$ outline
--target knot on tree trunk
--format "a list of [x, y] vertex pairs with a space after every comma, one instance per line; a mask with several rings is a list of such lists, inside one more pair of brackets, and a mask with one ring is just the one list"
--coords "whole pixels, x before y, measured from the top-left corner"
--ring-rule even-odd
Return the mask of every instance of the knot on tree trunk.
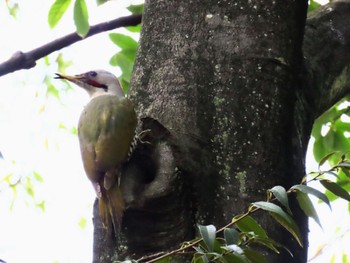
[[124, 233], [128, 241], [126, 246], [129, 251], [137, 257], [149, 253], [169, 249], [169, 244], [176, 246], [188, 236], [187, 229], [187, 225], [193, 223], [188, 212], [189, 207], [188, 192], [186, 186], [184, 175], [178, 167], [176, 158], [177, 150], [173, 142], [171, 133], [157, 121], [148, 117], [142, 119], [142, 130], [151, 130], [144, 138], [145, 143], [139, 143], [124, 172], [121, 184], [127, 206], [123, 222]]

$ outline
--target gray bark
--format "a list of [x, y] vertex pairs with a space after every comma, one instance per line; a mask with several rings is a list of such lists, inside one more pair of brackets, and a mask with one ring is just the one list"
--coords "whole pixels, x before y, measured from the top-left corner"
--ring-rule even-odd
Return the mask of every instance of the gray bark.
[[[125, 169], [122, 181], [122, 188], [128, 205], [116, 251], [119, 258], [130, 256], [136, 258], [148, 253], [154, 253], [175, 248], [182, 242], [195, 236], [195, 223], [222, 226], [231, 220], [233, 216], [244, 212], [252, 201], [265, 200], [266, 190], [276, 185], [290, 186], [301, 181], [304, 174], [305, 153], [313, 122], [317, 115], [343, 96], [348, 88], [348, 53], [340, 58], [341, 52], [349, 51], [349, 29], [339, 20], [331, 18], [349, 14], [349, 3], [332, 3], [333, 12], [321, 12], [310, 17], [303, 46], [306, 64], [303, 59], [302, 48], [307, 1], [221, 1], [217, 2], [203, 1], [170, 0], [166, 1], [146, 1], [140, 45], [132, 79], [131, 97], [136, 103], [142, 129], [152, 129], [146, 140], [152, 144], [140, 144]], [[269, 255], [269, 262], [306, 262], [307, 240], [307, 219], [293, 202], [292, 210], [303, 235], [304, 248], [299, 247], [289, 234], [276, 225], [267, 214], [257, 214], [256, 219], [268, 229], [268, 234], [289, 248], [294, 255], [292, 259], [288, 253]], [[321, 56], [318, 46], [322, 44], [330, 52]], [[328, 76], [328, 68], [336, 69], [333, 77]], [[320, 65], [320, 60], [328, 62], [327, 66]], [[334, 50], [335, 46], [342, 50]]]
[[350, 14], [350, 0], [344, 0], [342, 1], [335, 1], [328, 5], [322, 7], [315, 12], [310, 14], [305, 32], [305, 39], [303, 47], [304, 51], [305, 59], [307, 63], [307, 76], [305, 82], [308, 87], [308, 96], [316, 106], [314, 113], [316, 117], [321, 114], [347, 95], [350, 93], [350, 71], [349, 67], [350, 63]]

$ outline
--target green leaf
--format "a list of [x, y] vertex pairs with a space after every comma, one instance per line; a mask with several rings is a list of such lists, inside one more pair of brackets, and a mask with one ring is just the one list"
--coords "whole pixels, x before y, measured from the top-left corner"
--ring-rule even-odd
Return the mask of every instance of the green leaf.
[[58, 72], [65, 72], [67, 68], [73, 64], [72, 61], [66, 61], [65, 58], [64, 58], [62, 53], [59, 53], [55, 61], [56, 61], [58, 68]]
[[276, 253], [278, 254], [280, 253], [277, 247], [283, 247], [282, 245], [275, 241], [267, 237], [262, 237], [256, 236], [252, 241], [256, 243], [258, 243], [270, 249]]
[[328, 159], [336, 153], [335, 151], [333, 152], [332, 152], [323, 157], [319, 162], [318, 168], [319, 167], [320, 168]]
[[[231, 254], [227, 254], [223, 255], [223, 259], [226, 260], [227, 263], [250, 263], [249, 259], [243, 254], [244, 255], [237, 253], [229, 253]], [[221, 262], [226, 262], [224, 261], [218, 261]]]
[[78, 135], [78, 132], [77, 127], [72, 127], [70, 131], [71, 134]]
[[17, 16], [19, 9], [19, 4], [17, 3], [9, 2], [11, 1], [7, 0], [5, 2], [7, 6], [8, 11], [11, 16], [15, 18], [17, 18]]
[[[342, 133], [345, 132], [349, 131], [350, 122], [349, 124], [349, 122], [345, 122], [340, 119], [342, 118], [340, 118], [334, 122], [335, 128], [337, 131]], [[341, 114], [343, 115], [347, 115], [347, 117], [350, 117], [349, 114], [349, 112], [345, 112]], [[349, 107], [347, 110], [349, 111]]]
[[243, 249], [244, 253], [249, 260], [253, 263], [268, 263], [268, 262], [265, 256], [259, 252], [251, 249]]
[[110, 0], [96, 0], [96, 2], [98, 6], [103, 4], [109, 1]]
[[221, 239], [216, 238], [214, 241], [214, 245], [213, 252], [217, 254], [221, 254], [223, 253], [223, 249], [222, 248], [225, 244], [224, 240], [220, 238]]
[[144, 4], [141, 4], [137, 5], [131, 5], [128, 7], [126, 8], [133, 14], [142, 14], [144, 10]]
[[331, 207], [330, 202], [326, 195], [321, 192], [318, 190], [314, 188], [304, 185], [298, 184], [300, 185], [295, 185], [291, 187], [291, 190], [297, 190], [306, 194], [310, 194], [315, 196], [316, 197], [321, 200], [328, 205], [331, 210]]
[[41, 201], [40, 203], [36, 203], [36, 206], [42, 210], [42, 212], [45, 212], [45, 201]]
[[349, 178], [350, 176], [350, 162], [343, 161], [346, 159], [345, 153], [342, 157], [342, 161], [335, 166], [335, 167], [339, 167], [344, 174], [345, 176]]
[[338, 167], [350, 169], [350, 162], [344, 162], [337, 164], [336, 167]]
[[[340, 180], [337, 180], [336, 184], [342, 188], [347, 192], [349, 193], [350, 191], [350, 182], [347, 177], [345, 180], [341, 178], [338, 179]], [[336, 195], [335, 194], [328, 190], [327, 191], [326, 189], [325, 194], [330, 201], [331, 202], [332, 202], [340, 197]], [[345, 177], [344, 173], [342, 172], [339, 173], [340, 177]]]
[[341, 166], [341, 171], [348, 177], [350, 177], [350, 169], [342, 167]]
[[131, 70], [132, 68], [135, 60], [136, 54], [136, 49], [122, 49], [119, 53], [126, 57], [130, 62], [131, 66]]
[[216, 229], [214, 225], [209, 225], [205, 226], [201, 225], [198, 225], [199, 232], [201, 237], [202, 237], [204, 242], [207, 247], [208, 251], [212, 252], [214, 248], [214, 244], [216, 236]]
[[342, 256], [342, 261], [343, 263], [347, 263], [350, 262], [348, 258], [348, 257], [347, 253], [343, 253]]
[[27, 177], [25, 181], [24, 187], [28, 195], [32, 197], [33, 199], [34, 197], [34, 189], [31, 179]]
[[87, 34], [90, 28], [88, 20], [88, 12], [85, 0], [75, 0], [74, 11], [74, 20], [78, 36], [85, 37]]
[[315, 140], [313, 147], [313, 155], [316, 161], [319, 162], [323, 157], [329, 153], [329, 149], [328, 151], [324, 146], [323, 142], [324, 138], [322, 137], [318, 138], [320, 139]]
[[85, 217], [81, 217], [78, 223], [78, 224], [81, 229], [85, 229], [86, 227], [87, 221]]
[[124, 92], [126, 94], [128, 93], [129, 87], [130, 82], [125, 80], [124, 74], [123, 76], [122, 74], [120, 81], [121, 84]]
[[264, 229], [250, 216], [247, 216], [236, 222], [237, 227], [243, 232], [253, 232], [257, 235], [263, 237], [267, 237], [267, 235]]
[[201, 253], [195, 253], [193, 256], [191, 263], [209, 263], [209, 261], [206, 255], [204, 255]]
[[126, 29], [130, 32], [136, 33], [140, 33], [141, 29], [141, 24], [134, 26], [128, 26], [124, 28]]
[[294, 220], [285, 212], [284, 212], [282, 208], [275, 204], [267, 202], [259, 201], [261, 202], [256, 202], [252, 203], [252, 206], [254, 206], [263, 210], [270, 212], [272, 217], [279, 223], [295, 237], [295, 238], [301, 247], [302, 245], [302, 241], [300, 231]]
[[321, 132], [323, 124], [324, 124], [323, 119], [321, 119], [322, 115], [321, 116], [321, 117], [317, 119], [316, 120], [313, 125], [312, 131], [311, 134], [315, 139], [316, 140], [318, 140], [321, 136], [322, 138]]
[[271, 216], [287, 230], [292, 234], [297, 241], [301, 247], [303, 247], [301, 234], [299, 229], [295, 222], [292, 218], [289, 218], [289, 220], [286, 220], [286, 218], [277, 213], [272, 213]]
[[134, 60], [132, 59], [135, 55], [135, 54], [134, 50], [130, 50], [124, 49], [112, 56], [110, 60], [110, 64], [113, 66], [119, 66], [122, 70], [123, 71], [128, 71], [132, 70], [133, 64], [134, 64]]
[[60, 93], [58, 89], [51, 83], [51, 79], [50, 81], [48, 77], [46, 80], [48, 81], [45, 81], [47, 86], [47, 90], [46, 95], [48, 96], [52, 96], [58, 99], [60, 99]]
[[49, 11], [48, 16], [48, 23], [50, 27], [50, 28], [54, 28], [58, 23], [64, 14], [67, 10], [70, 4], [71, 4], [71, 0], [56, 0], [52, 5]]
[[137, 48], [138, 43], [131, 37], [123, 34], [117, 33], [113, 33], [109, 34], [109, 36], [110, 40], [111, 39], [113, 43], [120, 47], [122, 49], [132, 49], [136, 50]]
[[[350, 148], [350, 143], [349, 139], [344, 136], [344, 132], [336, 130], [335, 130], [334, 135], [334, 150], [335, 150], [343, 152], [348, 151]], [[334, 128], [336, 129], [336, 127]], [[338, 159], [337, 161], [339, 161]]]
[[292, 214], [292, 211], [290, 210], [287, 193], [284, 187], [280, 186], [274, 186], [274, 187], [268, 190], [268, 192], [271, 192], [276, 198], [286, 209], [289, 214]]
[[325, 112], [319, 117], [316, 120], [314, 124], [312, 132], [312, 136], [317, 140], [321, 135], [322, 126], [330, 122], [331, 123], [333, 123], [340, 119], [341, 115], [348, 112], [349, 111], [348, 108], [344, 108], [339, 110], [338, 107], [342, 101], [340, 101], [335, 105]]
[[313, 0], [310, 0], [308, 8], [308, 12], [310, 12], [316, 9], [320, 6], [320, 4]]
[[43, 177], [38, 173], [39, 172], [33, 171], [33, 175], [35, 179], [39, 182], [43, 182], [44, 181]]
[[329, 151], [333, 151], [335, 148], [335, 141], [336, 137], [335, 139], [336, 134], [333, 129], [330, 129], [323, 139], [323, 144], [325, 148]]
[[111, 65], [120, 67], [122, 71], [122, 75], [120, 76], [120, 80], [125, 92], [127, 92], [129, 85], [130, 80], [136, 55], [137, 48], [138, 44], [134, 39], [128, 36], [121, 34], [115, 33], [108, 35], [112, 41], [118, 46], [123, 49], [111, 57], [110, 61], [109, 61]]
[[307, 194], [303, 193], [304, 192], [297, 191], [297, 200], [301, 208], [307, 216], [313, 218], [318, 225], [322, 228], [319, 218], [315, 209], [310, 199]]
[[336, 183], [333, 182], [329, 180], [323, 179], [324, 180], [319, 180], [320, 182], [324, 187], [335, 195], [348, 201], [350, 201], [350, 196], [348, 192], [341, 187]]
[[130, 55], [128, 52], [124, 52], [128, 50], [121, 50], [123, 51], [119, 52], [113, 56], [110, 60], [110, 64], [113, 66], [119, 66], [121, 69], [123, 74], [122, 78], [126, 80], [126, 81], [130, 81], [131, 76], [133, 68], [134, 62], [133, 64], [133, 60], [130, 59]]

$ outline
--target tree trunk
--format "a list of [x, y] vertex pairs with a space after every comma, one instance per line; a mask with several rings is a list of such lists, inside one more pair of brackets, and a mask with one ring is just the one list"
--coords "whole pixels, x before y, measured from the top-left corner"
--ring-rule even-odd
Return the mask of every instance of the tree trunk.
[[[310, 75], [303, 64], [302, 45], [307, 6], [307, 0], [261, 1], [193, 1], [179, 0], [157, 1], [146, 1], [139, 49], [134, 70], [130, 94], [136, 105], [140, 120], [141, 130], [152, 129], [146, 138], [149, 143], [139, 144], [124, 171], [121, 184], [128, 207], [124, 216], [123, 225], [116, 251], [119, 258], [131, 257], [136, 258], [148, 253], [154, 253], [178, 247], [180, 243], [193, 238], [195, 234], [195, 224], [213, 224], [219, 227], [231, 221], [232, 217], [246, 211], [250, 203], [265, 199], [266, 190], [276, 185], [288, 187], [301, 181], [304, 174], [304, 164], [306, 148], [317, 109], [314, 102], [315, 92], [309, 87]], [[270, 236], [288, 247], [293, 254], [293, 258], [287, 253], [269, 254], [269, 262], [306, 262], [307, 248], [307, 219], [296, 204], [291, 204], [294, 217], [302, 232], [304, 248], [300, 247], [287, 231], [281, 229], [266, 212], [253, 215], [267, 230]], [[111, 254], [108, 260], [93, 262], [111, 262]]]

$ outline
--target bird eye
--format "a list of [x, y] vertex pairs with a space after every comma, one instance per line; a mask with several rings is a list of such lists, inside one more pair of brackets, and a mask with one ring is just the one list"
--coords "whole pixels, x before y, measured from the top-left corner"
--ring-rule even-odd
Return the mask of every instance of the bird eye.
[[90, 71], [89, 74], [90, 77], [96, 77], [97, 76], [97, 72], [93, 71]]

